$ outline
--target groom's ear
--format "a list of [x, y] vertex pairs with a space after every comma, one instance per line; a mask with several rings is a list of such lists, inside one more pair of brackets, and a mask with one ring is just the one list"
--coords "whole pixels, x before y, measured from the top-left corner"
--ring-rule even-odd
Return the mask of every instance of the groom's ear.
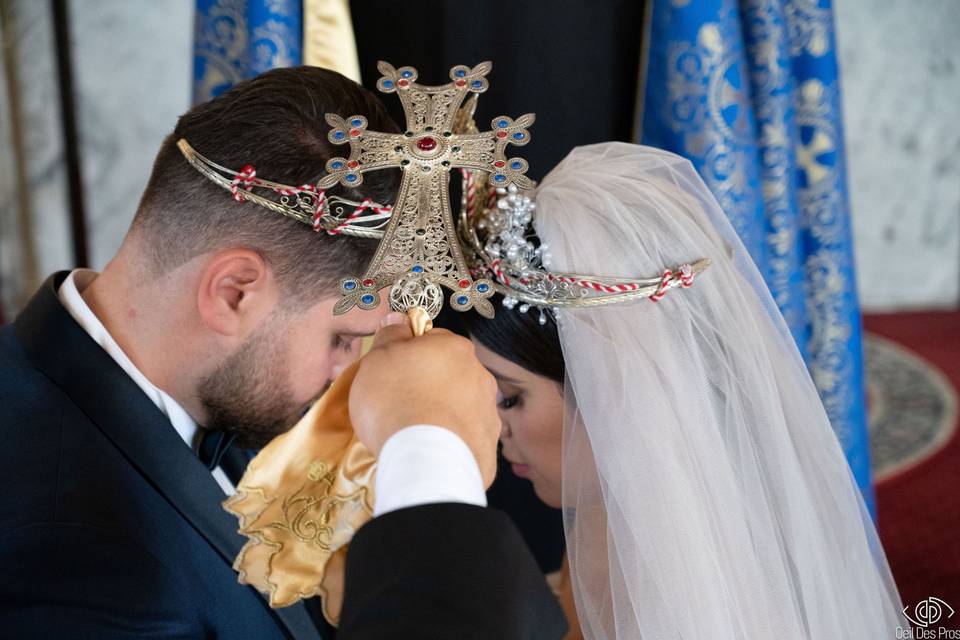
[[258, 252], [248, 249], [227, 249], [213, 254], [205, 263], [200, 273], [197, 291], [197, 307], [201, 320], [208, 329], [223, 336], [246, 339], [274, 309], [280, 301], [280, 292], [273, 274], [266, 261]]

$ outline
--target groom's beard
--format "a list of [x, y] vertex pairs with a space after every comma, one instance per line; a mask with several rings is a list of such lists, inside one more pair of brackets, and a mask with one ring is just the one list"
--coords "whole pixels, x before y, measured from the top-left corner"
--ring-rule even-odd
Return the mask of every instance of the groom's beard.
[[253, 336], [220, 366], [204, 378], [199, 387], [199, 395], [207, 414], [205, 429], [220, 429], [236, 434], [236, 443], [240, 448], [260, 449], [278, 435], [288, 430], [303, 413], [303, 405], [296, 403], [282, 381], [288, 380], [287, 356], [282, 344], [275, 334], [268, 329]]

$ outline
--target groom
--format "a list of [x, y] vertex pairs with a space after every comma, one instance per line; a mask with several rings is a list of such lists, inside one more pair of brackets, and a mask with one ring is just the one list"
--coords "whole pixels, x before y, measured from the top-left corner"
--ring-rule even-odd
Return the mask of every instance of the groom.
[[[375, 96], [335, 73], [305, 67], [268, 72], [185, 114], [161, 147], [131, 228], [118, 253], [101, 274], [81, 269], [51, 275], [13, 324], [0, 329], [0, 467], [7, 482], [0, 496], [0, 627], [8, 637], [183, 638], [332, 638], [314, 600], [273, 611], [254, 589], [240, 584], [231, 565], [243, 543], [235, 519], [219, 506], [241, 477], [248, 454], [288, 428], [358, 354], [360, 337], [378, 332], [373, 350], [361, 365], [351, 393], [351, 413], [359, 438], [381, 459], [375, 518], [358, 532], [350, 548], [339, 638], [556, 638], [565, 630], [561, 615], [526, 547], [506, 517], [486, 508], [482, 489], [492, 482], [498, 428], [492, 380], [477, 361], [468, 342], [439, 329], [414, 340], [403, 316], [356, 309], [340, 317], [332, 314], [339, 276], [362, 270], [375, 247], [372, 242], [327, 235], [251, 203], [239, 203], [188, 164], [175, 145], [181, 137], [217, 164], [237, 169], [249, 163], [266, 179], [288, 184], [314, 183], [334, 150], [326, 138], [325, 112], [366, 115], [372, 130], [397, 131]], [[340, 194], [354, 200], [392, 201], [397, 177], [381, 171], [366, 177], [361, 189]]]

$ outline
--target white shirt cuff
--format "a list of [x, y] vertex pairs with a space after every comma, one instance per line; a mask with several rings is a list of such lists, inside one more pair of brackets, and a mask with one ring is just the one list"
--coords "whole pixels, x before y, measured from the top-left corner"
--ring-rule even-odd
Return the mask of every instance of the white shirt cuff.
[[486, 506], [486, 496], [479, 467], [471, 451], [459, 436], [446, 428], [430, 425], [414, 425], [400, 430], [389, 438], [379, 454], [375, 485], [374, 517], [399, 509], [425, 504], [452, 502]]

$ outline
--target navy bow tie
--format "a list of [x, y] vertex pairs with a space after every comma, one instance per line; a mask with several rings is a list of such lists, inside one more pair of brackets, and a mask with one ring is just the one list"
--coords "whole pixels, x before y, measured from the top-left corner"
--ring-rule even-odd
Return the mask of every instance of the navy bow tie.
[[208, 469], [212, 471], [220, 465], [223, 457], [229, 449], [235, 438], [235, 433], [222, 430], [204, 430], [198, 448], [198, 458]]

